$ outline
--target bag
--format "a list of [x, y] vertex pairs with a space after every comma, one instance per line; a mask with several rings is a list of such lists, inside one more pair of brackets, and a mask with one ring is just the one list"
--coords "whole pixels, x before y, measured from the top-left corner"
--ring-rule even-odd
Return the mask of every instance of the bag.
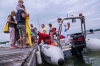
[[3, 31], [5, 33], [9, 33], [9, 27], [7, 22], [6, 24]]

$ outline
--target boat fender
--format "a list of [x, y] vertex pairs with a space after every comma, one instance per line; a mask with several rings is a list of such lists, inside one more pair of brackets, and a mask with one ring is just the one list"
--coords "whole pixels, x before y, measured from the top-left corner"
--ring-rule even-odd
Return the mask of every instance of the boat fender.
[[37, 51], [36, 53], [37, 59], [37, 63], [41, 65], [42, 64], [42, 60], [40, 52], [41, 51]]

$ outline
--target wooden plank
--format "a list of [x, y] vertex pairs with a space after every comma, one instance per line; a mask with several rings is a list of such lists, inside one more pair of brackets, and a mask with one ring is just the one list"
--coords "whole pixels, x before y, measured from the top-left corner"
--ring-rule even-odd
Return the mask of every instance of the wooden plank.
[[21, 65], [24, 61], [29, 55], [31, 52], [33, 48], [17, 49], [13, 49], [5, 48], [0, 48], [0, 66], [21, 66]]

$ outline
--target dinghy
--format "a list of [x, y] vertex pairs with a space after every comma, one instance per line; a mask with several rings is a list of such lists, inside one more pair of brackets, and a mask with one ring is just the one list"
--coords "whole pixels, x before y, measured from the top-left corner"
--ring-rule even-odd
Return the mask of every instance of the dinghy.
[[100, 39], [94, 38], [87, 38], [86, 41], [86, 47], [91, 51], [100, 51]]
[[63, 65], [64, 63], [64, 56], [63, 52], [59, 47], [51, 45], [43, 44], [39, 46], [41, 47], [40, 48], [41, 54], [48, 63], [55, 65]]

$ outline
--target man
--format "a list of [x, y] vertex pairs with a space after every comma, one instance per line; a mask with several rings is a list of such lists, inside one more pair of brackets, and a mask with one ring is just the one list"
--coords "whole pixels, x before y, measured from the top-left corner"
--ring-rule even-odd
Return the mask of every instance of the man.
[[16, 48], [15, 43], [15, 33], [16, 23], [14, 17], [16, 15], [15, 11], [13, 11], [10, 13], [12, 14], [8, 16], [8, 21], [7, 22], [9, 23], [9, 27], [10, 39], [11, 49], [15, 49]]
[[29, 17], [29, 14], [26, 14], [24, 10], [18, 10], [17, 13], [16, 17], [17, 21], [17, 26], [19, 31], [20, 39], [21, 48], [26, 47], [25, 45], [26, 43], [26, 32], [25, 19], [27, 17]]
[[44, 24], [41, 24], [42, 30], [42, 31], [45, 35], [47, 32], [47, 31]]
[[[64, 21], [61, 26], [62, 28], [61, 33], [61, 37], [64, 38], [65, 38], [65, 43], [68, 44], [69, 44], [67, 32], [68, 29], [69, 31], [70, 25], [69, 21], [68, 23], [65, 22]], [[56, 20], [59, 21], [57, 22], [61, 24], [61, 20], [63, 19], [59, 18]]]
[[39, 37], [38, 42], [39, 45], [42, 41], [43, 39], [43, 42], [49, 45], [51, 44], [51, 38], [49, 34], [40, 33], [38, 30], [37, 32], [36, 32]]

